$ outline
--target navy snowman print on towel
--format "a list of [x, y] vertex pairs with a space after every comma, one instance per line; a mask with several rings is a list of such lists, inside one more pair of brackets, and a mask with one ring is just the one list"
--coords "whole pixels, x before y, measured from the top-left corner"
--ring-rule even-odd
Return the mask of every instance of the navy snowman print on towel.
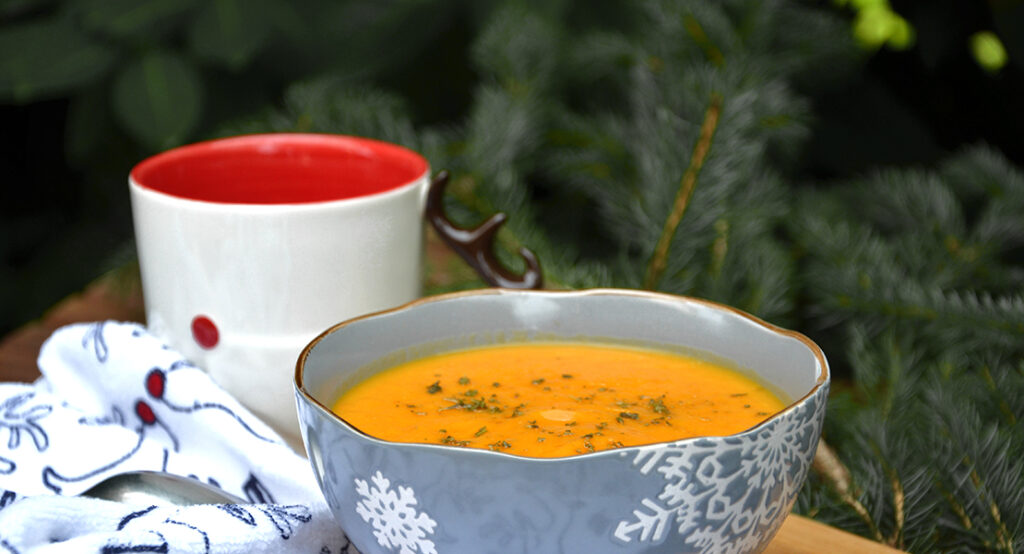
[[[32, 402], [36, 395], [34, 392], [24, 392], [0, 400], [0, 430], [6, 431], [8, 435], [6, 446], [8, 451], [13, 452], [24, 444], [31, 443], [38, 453], [45, 451], [49, 445], [49, 437], [40, 422], [53, 411], [53, 407], [48, 404], [36, 404]], [[0, 455], [0, 475], [11, 475], [16, 471], [18, 464], [14, 458]], [[13, 492], [9, 491], [2, 491], [8, 494], [0, 498], [0, 509], [11, 500]]]
[[[220, 437], [270, 443], [279, 442], [266, 427], [243, 416], [230, 399], [212, 385], [202, 370], [173, 353], [138, 326], [110, 326], [99, 323], [89, 326], [82, 339], [82, 348], [90, 354], [89, 360], [98, 368], [97, 377], [103, 379], [103, 367], [118, 357], [113, 348], [148, 348], [160, 355], [167, 362], [152, 366], [132, 382], [122, 383], [110, 408], [109, 414], [99, 418], [82, 418], [81, 425], [120, 425], [135, 432], [138, 438], [133, 443], [112, 448], [105, 460], [88, 468], [73, 465], [62, 467], [56, 462], [44, 468], [42, 477], [46, 487], [60, 495], [68, 483], [84, 484], [94, 482], [106, 475], [132, 469], [149, 469], [183, 473], [217, 486], [226, 478], [234, 485], [230, 489], [244, 494], [252, 502], [273, 502], [273, 496], [248, 468], [239, 468], [232, 474], [217, 476], [201, 473], [196, 467], [184, 469], [175, 464], [176, 459], [209, 457], [210, 449], [224, 448]], [[107, 329], [118, 334], [115, 340], [108, 340]], [[217, 433], [209, 432], [208, 426], [217, 426]]]
[[[272, 540], [289, 540], [300, 526], [311, 521], [312, 516], [308, 507], [300, 505], [273, 506], [219, 505], [215, 506], [176, 508], [152, 506], [141, 508], [128, 513], [118, 522], [117, 531], [126, 533], [125, 540], [111, 539], [103, 549], [103, 553], [114, 554], [140, 552], [174, 552], [179, 549], [191, 552], [211, 553], [213, 544], [224, 542], [224, 536], [244, 536], [247, 531], [255, 531]], [[210, 534], [219, 532], [220, 536]]]
[[158, 367], [151, 369], [146, 376], [144, 381], [149, 400], [141, 399], [136, 402], [135, 407], [136, 414], [144, 425], [161, 425], [171, 438], [177, 451], [178, 440], [172, 431], [162, 424], [156, 415], [150, 402], [155, 402], [164, 406], [174, 412], [182, 414], [196, 414], [205, 410], [218, 410], [236, 422], [239, 427], [239, 431], [248, 433], [258, 439], [270, 442], [275, 442], [272, 438], [265, 436], [253, 429], [251, 425], [231, 408], [221, 403], [197, 399], [193, 399], [191, 404], [177, 404], [167, 399], [165, 395], [169, 374], [174, 371], [185, 367], [196, 370], [189, 362], [182, 361], [174, 364], [166, 370]]

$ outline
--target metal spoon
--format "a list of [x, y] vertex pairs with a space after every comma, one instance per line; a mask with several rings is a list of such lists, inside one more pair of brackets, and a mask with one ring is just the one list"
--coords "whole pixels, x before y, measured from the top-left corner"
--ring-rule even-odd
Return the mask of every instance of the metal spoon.
[[189, 478], [164, 472], [152, 471], [131, 471], [108, 477], [81, 494], [83, 496], [110, 500], [134, 505], [185, 506], [199, 504], [242, 504], [247, 502], [214, 486]]

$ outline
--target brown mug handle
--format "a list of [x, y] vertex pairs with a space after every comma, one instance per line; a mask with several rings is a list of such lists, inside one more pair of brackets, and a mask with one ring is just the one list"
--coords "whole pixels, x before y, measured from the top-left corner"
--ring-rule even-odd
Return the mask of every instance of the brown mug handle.
[[539, 262], [533, 252], [524, 247], [518, 251], [527, 265], [523, 275], [516, 275], [504, 267], [496, 258], [493, 251], [493, 242], [497, 231], [507, 218], [503, 212], [496, 213], [474, 229], [462, 228], [450, 221], [445, 214], [443, 203], [443, 195], [449, 180], [448, 171], [441, 171], [430, 184], [426, 204], [426, 218], [445, 243], [462, 258], [490, 285], [496, 287], [516, 289], [540, 289], [543, 285]]

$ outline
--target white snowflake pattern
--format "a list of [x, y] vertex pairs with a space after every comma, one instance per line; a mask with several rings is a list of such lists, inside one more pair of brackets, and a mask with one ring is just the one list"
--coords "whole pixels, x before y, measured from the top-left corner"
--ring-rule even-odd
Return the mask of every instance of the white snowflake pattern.
[[[633, 519], [620, 521], [613, 536], [623, 543], [638, 542], [660, 543], [673, 526], [685, 538], [686, 544], [700, 552], [743, 552], [755, 549], [776, 526], [778, 512], [789, 507], [795, 498], [800, 480], [807, 470], [820, 430], [827, 392], [827, 387], [800, 408], [785, 415], [755, 434], [732, 440], [686, 442], [637, 450], [632, 463], [640, 468], [641, 474], [660, 473], [666, 484], [656, 500], [645, 498], [633, 513]], [[720, 462], [728, 457], [733, 459], [727, 467]]]
[[356, 491], [362, 498], [356, 505], [356, 510], [365, 522], [372, 523], [375, 537], [380, 545], [389, 549], [399, 548], [400, 554], [436, 554], [435, 544], [425, 537], [434, 532], [436, 522], [425, 513], [416, 511], [417, 501], [413, 490], [409, 487], [397, 486], [397, 492], [391, 489], [391, 482], [378, 470], [371, 478], [373, 486], [361, 479], [355, 479]]

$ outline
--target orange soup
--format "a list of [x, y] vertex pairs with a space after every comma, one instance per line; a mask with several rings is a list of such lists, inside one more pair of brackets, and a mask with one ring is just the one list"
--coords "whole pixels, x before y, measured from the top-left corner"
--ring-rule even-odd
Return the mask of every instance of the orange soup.
[[334, 412], [368, 435], [391, 441], [429, 443], [498, 450], [528, 457], [561, 457], [602, 450], [703, 436], [727, 435], [746, 430], [786, 407], [778, 398], [757, 381], [724, 366], [668, 352], [593, 343], [522, 343], [483, 347], [435, 355], [386, 369], [346, 391], [336, 402]]

